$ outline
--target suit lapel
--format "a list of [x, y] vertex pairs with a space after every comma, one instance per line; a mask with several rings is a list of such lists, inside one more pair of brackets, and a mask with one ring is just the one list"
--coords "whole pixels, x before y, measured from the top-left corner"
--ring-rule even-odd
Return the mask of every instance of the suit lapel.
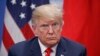
[[32, 43], [30, 47], [30, 51], [29, 56], [42, 56], [40, 48], [38, 41], [38, 38], [34, 39], [34, 41]]
[[[69, 56], [67, 55], [68, 53], [68, 49], [67, 48], [69, 47], [65, 46], [65, 42], [63, 38], [62, 37], [57, 47], [57, 49], [56, 56]], [[66, 49], [67, 49], [67, 50], [66, 51]]]
[[73, 53], [72, 46], [69, 44], [71, 44], [69, 40], [66, 39], [65, 41], [65, 38], [62, 37], [58, 45], [57, 50], [56, 56], [74, 56]]

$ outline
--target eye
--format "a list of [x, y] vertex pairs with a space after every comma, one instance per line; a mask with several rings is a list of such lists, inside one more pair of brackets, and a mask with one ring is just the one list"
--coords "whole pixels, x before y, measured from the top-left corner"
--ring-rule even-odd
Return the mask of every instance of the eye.
[[39, 27], [48, 27], [50, 25], [44, 24]]
[[55, 24], [51, 24], [54, 26], [60, 25], [57, 23], [53, 23]]

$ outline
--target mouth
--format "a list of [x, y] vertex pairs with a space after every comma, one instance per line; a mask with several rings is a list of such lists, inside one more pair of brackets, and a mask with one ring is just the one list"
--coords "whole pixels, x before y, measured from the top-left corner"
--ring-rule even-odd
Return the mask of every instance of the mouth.
[[55, 40], [57, 38], [55, 37], [48, 37], [47, 39], [51, 40]]

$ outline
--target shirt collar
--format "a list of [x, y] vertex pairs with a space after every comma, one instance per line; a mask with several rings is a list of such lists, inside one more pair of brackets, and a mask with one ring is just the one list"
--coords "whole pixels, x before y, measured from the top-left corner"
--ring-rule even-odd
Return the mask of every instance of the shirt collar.
[[[47, 48], [47, 47], [43, 45], [39, 39], [38, 40], [40, 46], [41, 52], [42, 53], [44, 53]], [[51, 48], [53, 51], [53, 52], [57, 52], [56, 51], [58, 44], [57, 44]]]

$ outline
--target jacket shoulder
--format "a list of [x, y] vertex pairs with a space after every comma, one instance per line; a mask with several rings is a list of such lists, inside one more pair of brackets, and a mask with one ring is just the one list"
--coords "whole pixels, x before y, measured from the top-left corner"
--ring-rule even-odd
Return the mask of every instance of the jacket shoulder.
[[32, 41], [33, 43], [36, 38], [34, 38], [28, 41], [24, 41], [14, 44], [8, 51], [8, 56], [17, 56], [15, 55], [19, 56], [23, 56], [21, 55], [25, 52], [23, 51], [27, 51], [28, 47], [29, 49], [31, 44], [32, 44]]
[[68, 52], [75, 54], [80, 54], [80, 56], [82, 55], [85, 56], [86, 54], [86, 50], [85, 46], [84, 46], [81, 44], [77, 42], [75, 42], [71, 40], [64, 37], [63, 37], [61, 41], [63, 44], [61, 44], [65, 47], [63, 48], [69, 51]]
[[85, 48], [83, 45], [77, 42], [71, 40], [64, 37], [63, 36], [61, 41], [63, 42], [64, 46], [69, 46], [75, 48]]

